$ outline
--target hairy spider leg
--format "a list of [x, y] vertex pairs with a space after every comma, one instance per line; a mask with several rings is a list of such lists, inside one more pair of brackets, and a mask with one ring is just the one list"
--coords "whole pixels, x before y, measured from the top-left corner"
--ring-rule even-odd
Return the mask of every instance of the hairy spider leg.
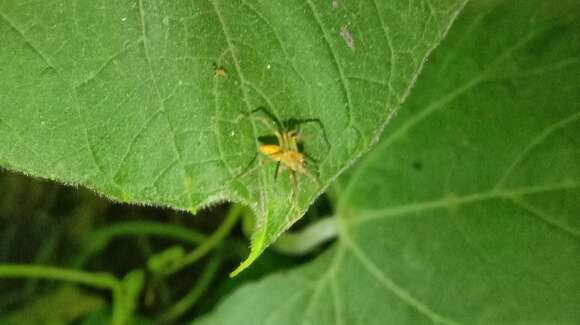
[[[259, 107], [249, 112], [250, 115], [261, 112], [267, 116], [271, 120], [269, 121], [262, 117], [255, 116], [256, 119], [273, 132], [277, 136], [280, 145], [290, 143], [286, 141], [280, 141], [280, 130], [287, 131], [289, 135], [295, 135], [294, 146], [291, 150], [299, 151], [298, 144], [301, 134], [300, 126], [311, 123], [317, 124], [317, 125], [322, 132], [322, 137], [328, 149], [331, 147], [326, 130], [320, 119], [316, 118], [294, 119], [290, 119], [284, 122], [286, 123], [281, 122], [279, 118], [270, 111], [264, 107]], [[271, 123], [272, 121], [275, 125], [275, 128]]]
[[255, 117], [250, 117], [260, 122], [273, 133], [276, 137], [278, 141], [278, 144], [281, 146], [284, 141], [283, 142], [283, 137], [279, 130], [277, 129], [263, 117], [257, 116], [253, 116]]
[[268, 110], [264, 107], [258, 107], [250, 112], [249, 114], [250, 116], [258, 112], [261, 112], [267, 116], [270, 120], [271, 121], [273, 121], [278, 131], [279, 130], [284, 130], [284, 126], [280, 119], [270, 111]]
[[[280, 168], [288, 169], [292, 192], [291, 197], [292, 202], [296, 202], [298, 197], [299, 189], [298, 179], [296, 176], [296, 171], [282, 165], [281, 162], [273, 159], [261, 160], [254, 167], [250, 167], [257, 159], [258, 154], [256, 154], [248, 166], [246, 170], [237, 176], [239, 178], [252, 173], [269, 163], [276, 161], [276, 169], [274, 179], [275, 182], [279, 173]], [[303, 172], [319, 184], [318, 180], [311, 174], [305, 170]]]
[[322, 132], [324, 143], [329, 147], [331, 146], [329, 141], [328, 138], [326, 130], [320, 119], [316, 118], [308, 118], [304, 119], [291, 119], [287, 122], [288, 126], [286, 126], [290, 129], [296, 129], [299, 135], [300, 135], [300, 126], [311, 123], [317, 124], [319, 128]]
[[289, 132], [285, 135], [289, 138], [286, 140], [290, 148], [289, 149], [294, 151], [299, 152], [298, 144], [299, 138], [299, 133], [297, 130], [293, 130]]
[[[259, 107], [248, 113], [242, 113], [235, 119], [235, 123], [238, 123], [240, 119], [245, 117], [259, 121], [261, 123], [273, 133], [277, 136], [279, 142], [281, 138], [280, 134], [280, 130], [283, 130], [282, 125], [278, 118], [263, 107]], [[270, 120], [260, 116], [255, 116], [255, 113], [262, 111]], [[272, 121], [276, 125], [274, 126], [272, 125]]]
[[[285, 142], [282, 134], [268, 121], [264, 117], [256, 116], [251, 116], [251, 118], [255, 119], [263, 124], [267, 128], [276, 136], [279, 145], [261, 145], [259, 148], [260, 152], [268, 156], [274, 155], [282, 151]], [[277, 161], [274, 178], [275, 182], [278, 176], [281, 163], [280, 161]], [[259, 110], [266, 110], [259, 108], [251, 112], [253, 113]], [[275, 123], [278, 124], [280, 123], [274, 118]], [[270, 114], [266, 114], [271, 118]]]
[[[258, 153], [256, 152], [252, 159], [240, 174], [237, 175], [236, 178], [240, 178], [245, 176], [245, 175], [249, 174], [257, 169], [261, 165], [257, 164], [253, 167], [252, 166], [255, 162], [258, 156]], [[262, 161], [259, 162], [262, 163]]]
[[[300, 131], [292, 131], [288, 133], [290, 140], [291, 145], [293, 148], [293, 150], [298, 151], [298, 143], [300, 135]], [[300, 171], [312, 180], [320, 187], [322, 187], [322, 184], [321, 184], [319, 179], [315, 175], [311, 173], [305, 168]], [[316, 160], [307, 154], [303, 152], [301, 152], [301, 153], [305, 159], [313, 163], [309, 165], [315, 166]]]
[[316, 176], [309, 171], [305, 169], [304, 172], [304, 174], [312, 180], [312, 181], [316, 183], [319, 188], [323, 187], [322, 186], [322, 184], [317, 176]]
[[298, 178], [296, 176], [296, 172], [292, 170], [290, 170], [289, 173], [290, 180], [292, 185], [292, 197], [291, 202], [297, 202], [298, 198], [299, 190]]
[[277, 162], [274, 179], [276, 182], [279, 171], [281, 162], [281, 160], [280, 159], [276, 159], [276, 157], [284, 152], [283, 148], [279, 145], [260, 145], [259, 150], [262, 154], [266, 155], [272, 159], [270, 160], [276, 161], [278, 161]]
[[[289, 119], [284, 123], [274, 114], [266, 108], [261, 106], [251, 111], [248, 115], [252, 116], [254, 113], [261, 112], [268, 117], [270, 121], [268, 121], [263, 117], [257, 117], [264, 125], [275, 133], [280, 133], [280, 130], [285, 131], [289, 131], [289, 133], [297, 133], [297, 139], [301, 138], [300, 137], [300, 131], [299, 127], [305, 124], [312, 123], [317, 124], [320, 130], [322, 131], [323, 139], [329, 149], [331, 145], [328, 139], [327, 133], [325, 128], [323, 124], [320, 119], [316, 118], [294, 119]], [[272, 121], [275, 125], [275, 129], [271, 124]]]
[[282, 162], [278, 161], [275, 169], [274, 180], [276, 183], [277, 179], [278, 176], [281, 163]]

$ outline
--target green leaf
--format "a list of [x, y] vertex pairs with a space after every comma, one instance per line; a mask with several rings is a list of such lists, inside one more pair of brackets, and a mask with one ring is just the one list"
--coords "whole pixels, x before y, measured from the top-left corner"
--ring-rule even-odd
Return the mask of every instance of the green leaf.
[[[151, 1], [29, 1], [5, 0], [0, 3], [0, 140], [0, 166], [71, 184], [81, 184], [119, 201], [169, 206], [194, 211], [213, 202], [228, 200], [248, 204], [259, 218], [247, 267], [277, 236], [299, 218], [318, 195], [345, 168], [372, 145], [391, 115], [405, 98], [429, 52], [437, 45], [466, 0], [376, 1], [269, 1], [265, 0]], [[308, 164], [310, 178], [300, 174], [298, 190], [284, 172], [276, 182], [273, 163], [262, 166], [269, 158], [256, 156], [260, 137], [274, 133], [247, 114], [262, 106], [280, 119], [313, 119], [321, 123], [304, 123], [302, 137], [304, 152], [318, 162]]]
[[580, 312], [580, 125], [580, 3], [573, 1], [475, 1], [468, 5], [440, 47], [435, 51], [409, 99], [382, 138], [379, 146], [337, 184], [340, 237], [331, 250], [306, 267], [273, 276], [238, 290], [201, 324], [482, 324], [580, 324]]

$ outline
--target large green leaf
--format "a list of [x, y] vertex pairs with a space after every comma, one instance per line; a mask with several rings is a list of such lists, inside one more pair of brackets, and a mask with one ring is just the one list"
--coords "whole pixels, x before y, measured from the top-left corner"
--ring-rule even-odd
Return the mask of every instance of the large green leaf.
[[206, 320], [208, 324], [512, 324], [580, 324], [580, 3], [573, 1], [475, 1], [466, 8], [440, 47], [435, 51], [407, 102], [384, 135], [379, 146], [337, 185], [339, 240], [330, 251], [308, 266], [288, 273], [274, 275], [258, 283], [245, 287], [234, 294]]
[[[440, 41], [465, 0], [329, 1], [210, 0], [146, 1], [40, 1], [1, 0], [0, 5], [0, 166], [68, 183], [85, 185], [109, 197], [128, 202], [162, 205], [193, 210], [217, 201], [230, 200], [249, 204], [259, 217], [258, 228], [254, 235], [251, 261], [286, 228], [299, 218], [310, 204], [339, 173], [374, 142], [388, 119], [406, 96], [428, 54]], [[255, 159], [259, 137], [273, 133], [247, 114], [262, 106], [280, 119], [315, 119], [319, 122], [303, 125], [303, 143], [307, 154], [317, 161], [309, 166], [314, 177], [300, 177], [300, 188], [296, 190], [286, 175], [275, 181], [273, 164], [260, 168], [263, 158]]]

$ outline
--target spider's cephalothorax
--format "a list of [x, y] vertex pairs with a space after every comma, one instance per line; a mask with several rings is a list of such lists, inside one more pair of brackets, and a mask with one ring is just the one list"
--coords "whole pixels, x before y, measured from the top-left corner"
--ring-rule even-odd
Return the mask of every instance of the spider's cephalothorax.
[[305, 168], [305, 155], [299, 151], [298, 144], [298, 132], [295, 130], [281, 133], [277, 130], [275, 134], [278, 142], [278, 144], [263, 144], [259, 146], [259, 151], [263, 154], [292, 171], [305, 174], [307, 172]]

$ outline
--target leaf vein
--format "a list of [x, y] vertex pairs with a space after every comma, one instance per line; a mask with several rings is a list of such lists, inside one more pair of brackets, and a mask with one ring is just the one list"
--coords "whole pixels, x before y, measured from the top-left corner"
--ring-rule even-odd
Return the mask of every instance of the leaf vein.
[[[229, 165], [226, 161], [226, 156], [223, 149], [221, 139], [221, 135], [219, 131], [219, 126], [218, 121], [220, 120], [219, 115], [219, 101], [218, 78], [214, 75], [213, 82], [213, 86], [212, 93], [213, 91], [214, 114], [213, 122], [214, 126], [214, 135], [216, 139], [218, 153], [220, 156], [229, 174], [232, 178], [235, 177], [233, 172]], [[222, 61], [224, 56], [229, 52], [229, 49], [225, 49], [220, 55], [217, 60], [218, 64]]]
[[[245, 79], [241, 69], [240, 63], [236, 53], [235, 48], [221, 12], [217, 4], [217, 0], [210, 0], [210, 2], [218, 19], [222, 31], [228, 48], [233, 60], [235, 69], [240, 81], [240, 88], [242, 92], [243, 99], [247, 107], [247, 111], [248, 113], [252, 111], [252, 106], [250, 103], [248, 96], [247, 91], [244, 87]], [[264, 172], [261, 170], [259, 179], [260, 183], [259, 185], [260, 199], [260, 209], [262, 213], [265, 213], [265, 206], [267, 199], [267, 194], [265, 187]], [[259, 146], [258, 137], [255, 123], [251, 122], [256, 150]], [[267, 226], [267, 222], [262, 222], [263, 227]], [[266, 229], [261, 230], [266, 232]]]
[[580, 112], [576, 112], [564, 118], [559, 120], [543, 129], [537, 136], [532, 139], [516, 157], [512, 162], [498, 181], [494, 187], [497, 190], [501, 189], [511, 174], [514, 170], [533, 149], [539, 145], [550, 136], [554, 133], [568, 126], [568, 124], [578, 121], [580, 121]]
[[[290, 57], [284, 46], [280, 36], [270, 21], [252, 5], [246, 0], [241, 0], [242, 4], [248, 8], [257, 15], [259, 19], [263, 21], [265, 25], [269, 28], [278, 46], [284, 55], [285, 61], [289, 63], [289, 66], [292, 70], [302, 81], [306, 88], [309, 92], [313, 88], [308, 86], [309, 84], [304, 76], [297, 68], [294, 61]], [[312, 111], [312, 106], [311, 93], [308, 97], [308, 102], [311, 113]]]
[[309, 8], [313, 15], [315, 21], [324, 38], [325, 44], [330, 54], [333, 63], [339, 75], [340, 82], [346, 101], [346, 107], [347, 119], [348, 119], [346, 127], [347, 128], [351, 127], [352, 123], [352, 118], [351, 114], [354, 109], [351, 97], [351, 93], [347, 78], [339, 61], [338, 56], [335, 51], [330, 41], [330, 37], [318, 13], [311, 0], [305, 0]]
[[459, 197], [447, 197], [439, 199], [400, 206], [370, 211], [363, 211], [357, 214], [355, 218], [348, 220], [348, 225], [359, 225], [367, 222], [400, 216], [420, 212], [445, 208], [454, 208], [461, 205], [465, 205], [487, 200], [500, 199], [511, 199], [515, 197], [541, 193], [560, 191], [572, 190], [580, 188], [580, 183], [574, 182], [561, 182], [563, 183], [549, 185], [530, 187], [524, 187], [510, 190], [496, 191], [492, 190], [487, 192], [483, 192], [466, 195]]
[[[367, 155], [366, 159], [362, 161], [350, 179], [349, 183], [346, 187], [343, 202], [347, 201], [352, 192], [353, 188], [352, 184], [356, 184], [361, 176], [363, 171], [373, 162], [380, 157], [380, 153], [396, 141], [421, 122], [445, 107], [444, 105], [453, 101], [462, 95], [486, 80], [487, 76], [493, 68], [501, 63], [510, 55], [522, 47], [535, 37], [538, 33], [531, 32], [501, 54], [491, 63], [481, 73], [454, 90], [435, 100], [424, 109], [414, 115], [396, 129], [378, 145], [374, 148], [373, 153]], [[403, 97], [406, 97], [411, 87], [414, 83], [419, 73], [417, 73], [406, 93]], [[465, 0], [457, 13], [464, 7], [468, 0]]]
[[106, 59], [95, 71], [76, 84], [71, 87], [77, 89], [97, 78], [100, 74], [118, 58], [139, 44], [141, 40], [136, 41], [132, 42]]
[[[138, 5], [139, 5], [139, 9], [141, 25], [142, 39], [145, 57], [148, 67], [148, 71], [150, 75], [160, 107], [158, 111], [163, 117], [165, 119], [169, 129], [173, 146], [173, 150], [179, 165], [182, 170], [184, 179], [188, 174], [185, 168], [176, 140], [176, 134], [172, 124], [166, 112], [164, 100], [162, 95], [153, 69], [153, 65], [150, 53], [147, 32], [145, 9], [144, 10], [143, 0], [139, 0]], [[192, 192], [187, 186], [185, 189], [191, 201]]]
[[390, 278], [362, 251], [358, 245], [349, 238], [345, 236], [344, 242], [348, 248], [359, 261], [365, 270], [381, 284], [385, 289], [393, 294], [407, 304], [412, 307], [420, 313], [426, 316], [435, 323], [440, 323], [452, 325], [459, 325], [459, 323], [441, 315], [434, 311], [403, 288], [397, 284]]
[[534, 207], [526, 202], [522, 200], [517, 200], [513, 199], [515, 200], [511, 200], [514, 204], [529, 212], [530, 215], [537, 218], [543, 222], [560, 231], [575, 238], [576, 239], [580, 239], [580, 229], [575, 229], [571, 227], [556, 221], [556, 218], [552, 217], [543, 211]]
[[75, 109], [80, 123], [83, 128], [83, 134], [85, 143], [90, 157], [98, 172], [104, 175], [103, 169], [98, 161], [92, 144], [88, 135], [88, 128], [82, 114], [80, 104], [76, 90], [64, 76], [60, 70], [51, 60], [48, 56], [44, 54], [24, 32], [7, 16], [0, 9], [0, 18], [7, 23], [9, 27], [19, 34], [28, 46], [39, 55], [39, 56], [48, 67], [55, 71], [64, 84], [71, 90]]

